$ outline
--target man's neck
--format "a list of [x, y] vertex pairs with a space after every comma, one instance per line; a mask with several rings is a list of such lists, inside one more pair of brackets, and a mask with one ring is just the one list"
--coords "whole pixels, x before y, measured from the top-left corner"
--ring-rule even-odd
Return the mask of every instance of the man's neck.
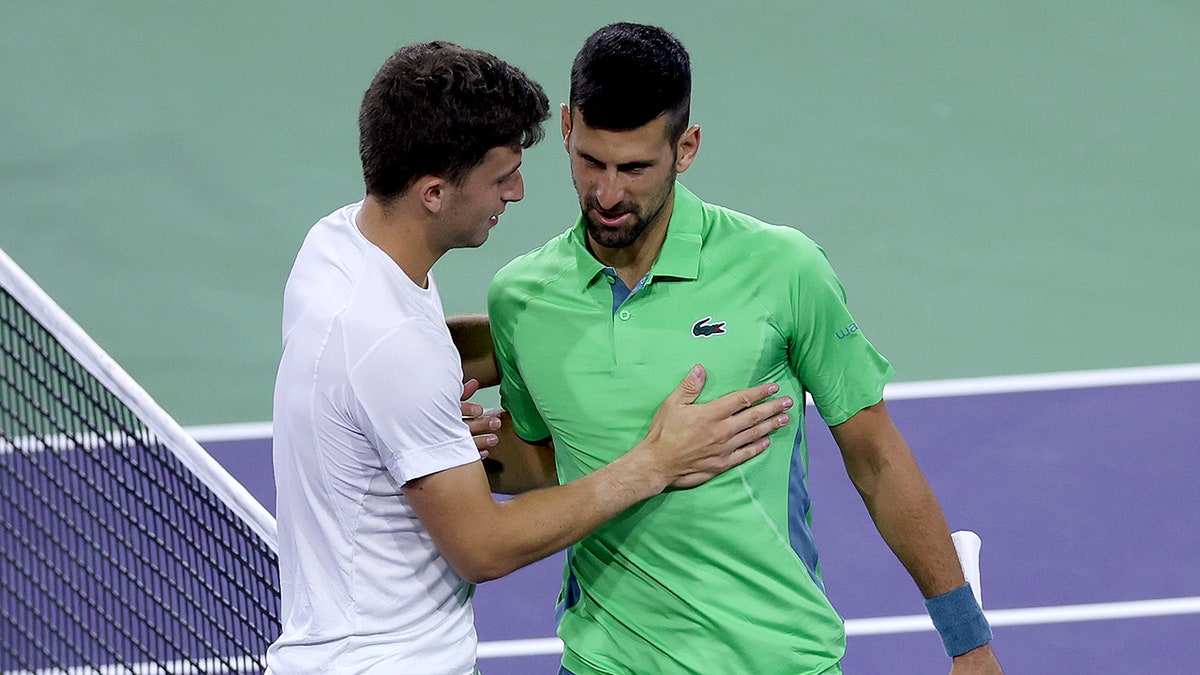
[[357, 227], [365, 238], [389, 256], [413, 282], [422, 288], [428, 288], [428, 272], [441, 256], [430, 244], [427, 227], [423, 226], [418, 216], [408, 212], [402, 199], [385, 206], [369, 194], [364, 200], [362, 208], [357, 217]]
[[601, 246], [588, 236], [587, 241], [590, 251], [604, 265], [614, 268], [618, 277], [631, 289], [650, 271], [664, 244], [673, 207], [673, 199], [669, 198], [652, 223], [648, 226], [639, 239], [629, 246], [621, 248], [608, 248]]

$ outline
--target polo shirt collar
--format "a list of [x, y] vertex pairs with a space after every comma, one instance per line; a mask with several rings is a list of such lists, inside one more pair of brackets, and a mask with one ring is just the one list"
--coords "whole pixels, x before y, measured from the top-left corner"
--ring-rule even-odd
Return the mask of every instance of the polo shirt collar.
[[[703, 217], [703, 202], [680, 183], [676, 182], [672, 212], [663, 246], [649, 273], [650, 282], [663, 278], [693, 280], [697, 279], [702, 241]], [[581, 213], [571, 234], [571, 238], [576, 254], [582, 289], [586, 289], [604, 277], [605, 266], [596, 259], [588, 249], [584, 221]]]

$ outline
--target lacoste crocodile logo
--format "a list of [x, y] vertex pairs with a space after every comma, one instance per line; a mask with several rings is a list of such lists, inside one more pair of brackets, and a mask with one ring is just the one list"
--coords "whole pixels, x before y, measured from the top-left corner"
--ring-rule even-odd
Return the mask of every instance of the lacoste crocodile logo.
[[692, 336], [699, 338], [707, 338], [716, 335], [721, 335], [726, 334], [726, 322], [720, 322], [712, 323], [712, 317], [710, 316], [697, 321], [692, 328]]

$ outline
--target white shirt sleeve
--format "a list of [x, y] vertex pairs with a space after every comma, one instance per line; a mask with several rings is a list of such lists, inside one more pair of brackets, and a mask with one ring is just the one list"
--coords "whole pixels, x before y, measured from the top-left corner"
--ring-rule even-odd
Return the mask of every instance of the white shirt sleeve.
[[399, 483], [479, 460], [479, 454], [461, 413], [462, 374], [459, 356], [447, 334], [439, 332], [424, 319], [409, 319], [377, 340], [350, 369], [349, 379], [356, 401], [360, 425], [392, 474]]

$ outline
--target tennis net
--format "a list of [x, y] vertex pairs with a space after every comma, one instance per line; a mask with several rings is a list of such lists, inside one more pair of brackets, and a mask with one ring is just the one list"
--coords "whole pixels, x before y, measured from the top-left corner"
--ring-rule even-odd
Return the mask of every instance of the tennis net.
[[166, 414], [4, 252], [0, 250], [0, 671], [3, 675], [57, 673], [238, 673], [263, 671], [266, 647], [279, 632], [279, 597], [275, 525], [269, 513]]

